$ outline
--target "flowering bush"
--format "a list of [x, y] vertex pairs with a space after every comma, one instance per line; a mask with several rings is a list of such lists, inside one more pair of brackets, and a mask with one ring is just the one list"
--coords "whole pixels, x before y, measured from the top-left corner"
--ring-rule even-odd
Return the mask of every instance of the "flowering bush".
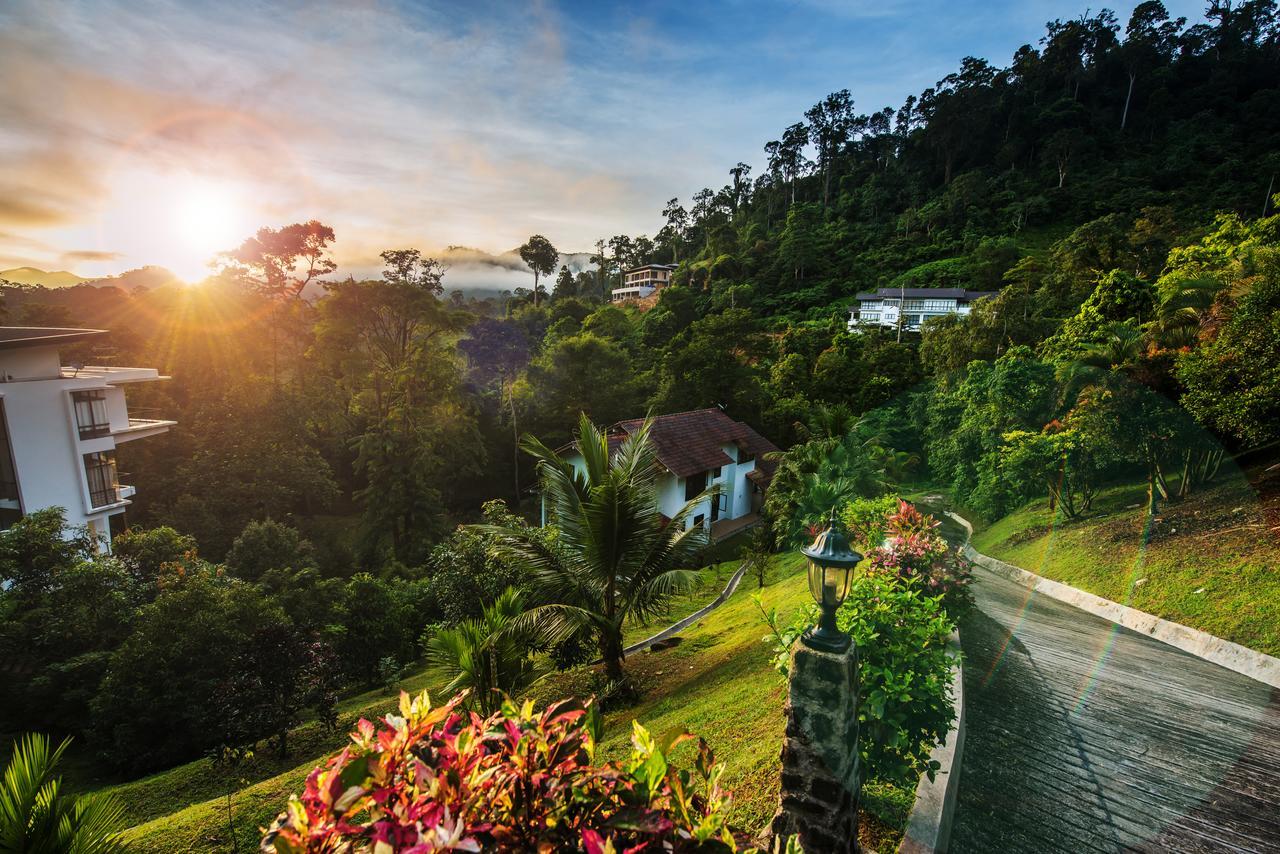
[[899, 500], [897, 510], [885, 517], [885, 540], [869, 554], [871, 570], [903, 579], [919, 577], [922, 590], [929, 595], [941, 595], [947, 612], [957, 617], [971, 604], [968, 586], [971, 579], [971, 565], [964, 557], [950, 547], [937, 531], [940, 523], [907, 502]]
[[[950, 690], [954, 662], [946, 646], [954, 627], [939, 597], [923, 592], [919, 577], [900, 578], [883, 573], [857, 573], [852, 581], [848, 595], [837, 614], [838, 627], [849, 634], [857, 648], [859, 691], [856, 713], [860, 723], [859, 752], [866, 777], [910, 788], [922, 772], [932, 775], [938, 766], [929, 758], [933, 746], [947, 733], [955, 712]], [[817, 620], [817, 609], [811, 606], [783, 625], [776, 609], [761, 610], [771, 631], [763, 640], [772, 648], [774, 665], [785, 678], [789, 672], [792, 645]]]
[[553, 704], [538, 714], [529, 702], [517, 708], [509, 702], [487, 719], [458, 709], [463, 695], [433, 709], [425, 693], [413, 699], [402, 692], [399, 715], [387, 715], [381, 728], [361, 719], [350, 746], [311, 773], [301, 797], [294, 796], [261, 842], [263, 852], [369, 852], [498, 851], [675, 852], [734, 851], [735, 843], [725, 821], [731, 797], [718, 785], [723, 769], [702, 741], [694, 774], [668, 765], [669, 749], [688, 735], [660, 747], [640, 724], [634, 724], [631, 755], [623, 761], [592, 766], [601, 720], [596, 707], [571, 700]]

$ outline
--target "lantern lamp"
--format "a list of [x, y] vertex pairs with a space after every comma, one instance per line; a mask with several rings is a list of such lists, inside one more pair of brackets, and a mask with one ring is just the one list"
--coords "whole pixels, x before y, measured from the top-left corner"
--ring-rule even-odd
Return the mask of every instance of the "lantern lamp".
[[833, 508], [825, 529], [819, 532], [812, 544], [801, 550], [808, 562], [808, 580], [810, 592], [822, 611], [817, 627], [807, 631], [803, 636], [804, 643], [814, 649], [843, 653], [851, 643], [850, 637], [837, 628], [836, 611], [847, 595], [852, 572], [863, 556], [851, 547]]

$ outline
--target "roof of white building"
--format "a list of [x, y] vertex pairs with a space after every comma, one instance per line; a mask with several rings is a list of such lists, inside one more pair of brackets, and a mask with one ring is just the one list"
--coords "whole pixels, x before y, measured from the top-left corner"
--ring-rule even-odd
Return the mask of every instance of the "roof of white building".
[[626, 269], [622, 271], [625, 274], [650, 269], [669, 270], [673, 270], [677, 269], [678, 265], [672, 264], [646, 264], [635, 267]]
[[0, 327], [0, 349], [15, 349], [27, 347], [55, 345], [70, 343], [101, 334], [106, 334], [107, 330], [93, 329], [26, 327]]
[[[763, 459], [763, 455], [780, 450], [774, 444], [743, 422], [735, 421], [718, 408], [712, 408], [652, 417], [650, 435], [656, 449], [659, 462], [678, 477], [685, 477], [734, 463], [722, 450], [723, 444], [735, 445], [757, 457], [756, 467], [767, 475], [772, 475], [774, 463]], [[645, 418], [618, 422], [607, 429], [611, 452], [645, 423]]]
[[920, 298], [953, 299], [964, 302], [970, 302], [981, 298], [997, 295], [999, 291], [976, 291], [959, 288], [901, 288], [883, 287], [874, 292], [863, 292], [856, 294], [856, 299], [860, 301], [890, 298]]

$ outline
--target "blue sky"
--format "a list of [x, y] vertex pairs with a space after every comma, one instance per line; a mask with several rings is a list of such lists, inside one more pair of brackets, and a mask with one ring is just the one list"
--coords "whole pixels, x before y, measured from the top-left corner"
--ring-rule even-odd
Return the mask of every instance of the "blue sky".
[[[739, 159], [760, 167], [762, 145], [830, 90], [849, 88], [862, 112], [896, 104], [954, 70], [966, 54], [1004, 65], [1018, 46], [1039, 41], [1045, 21], [1079, 15], [1086, 6], [1071, 2], [937, 2], [921, 0], [605, 4], [589, 2], [293, 2], [141, 0], [9, 0], [0, 9], [0, 213], [0, 269], [25, 264], [99, 275], [146, 263], [166, 264], [188, 278], [199, 274], [207, 256], [261, 226], [319, 217], [338, 231], [337, 259], [351, 272], [371, 269], [379, 249], [411, 245], [430, 250], [458, 244], [501, 253], [538, 231], [565, 250], [586, 250], [599, 236], [656, 231], [663, 202], [726, 182], [728, 168]], [[1198, 19], [1202, 3], [1171, 2], [1170, 13]], [[1123, 24], [1131, 6], [1114, 7]]]

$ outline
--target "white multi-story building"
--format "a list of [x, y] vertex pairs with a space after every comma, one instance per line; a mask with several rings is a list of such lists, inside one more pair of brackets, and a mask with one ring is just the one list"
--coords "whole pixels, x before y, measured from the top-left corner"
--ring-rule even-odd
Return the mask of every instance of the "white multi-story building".
[[656, 291], [670, 284], [672, 272], [676, 269], [676, 265], [650, 264], [623, 271], [623, 279], [622, 286], [612, 290], [612, 302], [619, 302], [649, 297]]
[[952, 314], [964, 316], [970, 314], [972, 303], [980, 299], [993, 296], [998, 292], [965, 290], [961, 288], [881, 288], [873, 293], [860, 293], [856, 294], [857, 306], [851, 309], [848, 327], [851, 332], [869, 326], [897, 329], [900, 323], [903, 330], [916, 332], [920, 330], [925, 320]]
[[17, 327], [0, 327], [0, 529], [5, 529], [24, 514], [56, 505], [65, 508], [69, 524], [87, 526], [108, 549], [111, 536], [123, 525], [123, 515], [135, 491], [133, 486], [119, 484], [115, 449], [120, 443], [165, 433], [176, 421], [129, 417], [124, 387], [130, 384], [168, 379], [151, 368], [62, 365], [59, 348], [106, 332], [102, 330]]

